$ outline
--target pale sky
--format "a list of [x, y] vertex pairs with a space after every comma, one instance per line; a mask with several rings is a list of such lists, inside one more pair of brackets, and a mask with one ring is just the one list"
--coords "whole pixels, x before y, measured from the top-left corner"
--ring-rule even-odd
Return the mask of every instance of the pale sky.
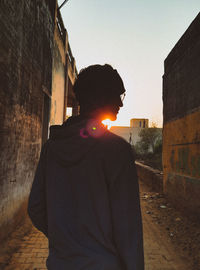
[[[123, 108], [121, 108], [118, 118], [112, 125], [130, 126], [130, 118], [147, 118], [152, 122], [156, 122], [158, 126], [162, 126], [162, 78], [164, 71], [164, 60], [188, 27], [200, 11], [200, 0], [104, 0], [69, 0], [61, 9], [63, 20], [69, 36], [69, 40], [72, 51], [75, 58], [78, 71], [82, 68], [92, 64], [110, 64], [117, 69], [123, 80], [126, 90], [127, 90]], [[58, 3], [60, 4], [65, 0], [62, 0]]]

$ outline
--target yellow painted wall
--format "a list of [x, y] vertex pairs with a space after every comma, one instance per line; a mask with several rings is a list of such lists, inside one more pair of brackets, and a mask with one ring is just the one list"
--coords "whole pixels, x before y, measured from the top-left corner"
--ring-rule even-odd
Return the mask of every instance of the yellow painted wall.
[[73, 68], [71, 64], [69, 64], [68, 67], [68, 75], [70, 80], [72, 84], [73, 85], [74, 85], [75, 79], [76, 79], [74, 67]]
[[184, 208], [188, 208], [192, 211], [196, 212], [200, 210], [200, 201], [199, 197], [200, 187], [200, 108], [199, 110], [179, 119], [168, 122], [164, 124], [163, 133], [163, 159], [164, 181], [164, 192], [170, 196], [172, 200]]
[[63, 123], [64, 98], [65, 84], [65, 50], [64, 45], [60, 36], [57, 25], [56, 26], [54, 36], [54, 55], [53, 59], [52, 76], [52, 89], [51, 106], [50, 121], [50, 125], [61, 124]]

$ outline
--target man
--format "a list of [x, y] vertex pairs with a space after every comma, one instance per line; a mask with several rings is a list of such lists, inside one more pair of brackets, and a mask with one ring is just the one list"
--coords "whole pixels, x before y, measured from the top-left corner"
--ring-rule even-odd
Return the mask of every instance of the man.
[[34, 225], [48, 237], [49, 243], [49, 256], [47, 260], [47, 269], [52, 270], [144, 270], [142, 228], [137, 177], [133, 156], [130, 145], [124, 140], [108, 131], [101, 122], [104, 118], [116, 119], [118, 111], [123, 105], [121, 97], [125, 92], [123, 82], [117, 71], [107, 64], [90, 66], [80, 72], [74, 86], [74, 91], [80, 106], [80, 115], [69, 119], [60, 126], [51, 126], [50, 131], [50, 137], [43, 147], [29, 199], [28, 213]]

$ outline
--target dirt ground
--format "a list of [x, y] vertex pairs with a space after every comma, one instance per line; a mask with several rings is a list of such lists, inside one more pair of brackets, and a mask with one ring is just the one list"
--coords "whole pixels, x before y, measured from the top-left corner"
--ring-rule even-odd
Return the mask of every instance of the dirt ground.
[[[176, 211], [167, 201], [162, 194], [150, 191], [148, 187], [142, 183], [140, 183], [140, 195], [143, 220], [144, 242], [145, 264], [145, 270], [200, 270], [200, 224], [196, 224], [186, 217], [182, 216], [180, 212]], [[3, 270], [33, 270], [46, 269], [45, 262], [48, 255], [48, 242], [44, 235], [31, 226], [30, 221], [27, 221], [25, 225], [19, 227], [10, 237], [7, 242], [0, 246], [0, 269]]]
[[164, 245], [169, 247], [169, 249], [173, 250], [184, 264], [187, 265], [186, 269], [191, 270], [200, 270], [200, 224], [193, 222], [189, 217], [185, 216], [179, 211], [175, 210], [166, 199], [163, 194], [153, 192], [145, 185], [142, 182], [140, 185], [140, 192], [142, 211], [144, 220], [148, 215], [149, 219], [149, 223], [155, 230], [155, 225], [158, 234], [159, 233]]

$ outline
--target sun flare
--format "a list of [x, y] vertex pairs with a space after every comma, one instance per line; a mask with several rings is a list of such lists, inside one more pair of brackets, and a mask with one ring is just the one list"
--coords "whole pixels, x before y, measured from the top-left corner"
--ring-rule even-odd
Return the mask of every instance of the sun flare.
[[110, 129], [113, 125], [112, 122], [114, 122], [109, 119], [106, 119], [101, 122], [108, 128], [106, 129]]

